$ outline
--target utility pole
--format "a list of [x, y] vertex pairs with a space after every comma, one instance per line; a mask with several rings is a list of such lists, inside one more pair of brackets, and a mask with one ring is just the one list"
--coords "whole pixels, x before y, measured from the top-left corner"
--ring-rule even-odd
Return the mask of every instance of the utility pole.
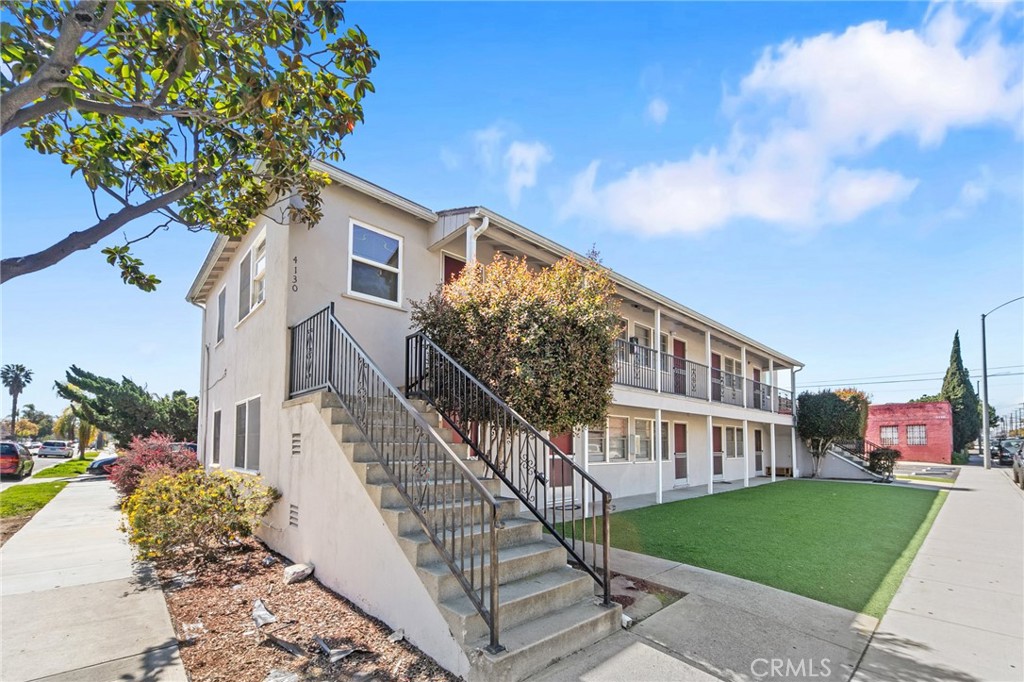
[[985, 320], [987, 315], [990, 315], [998, 309], [1017, 301], [1024, 300], [1024, 295], [1003, 303], [986, 313], [981, 315], [982, 347], [983, 382], [983, 407], [982, 411], [983, 423], [983, 453], [984, 469], [991, 469], [990, 441], [989, 439], [988, 388], [987, 359], [985, 328]]

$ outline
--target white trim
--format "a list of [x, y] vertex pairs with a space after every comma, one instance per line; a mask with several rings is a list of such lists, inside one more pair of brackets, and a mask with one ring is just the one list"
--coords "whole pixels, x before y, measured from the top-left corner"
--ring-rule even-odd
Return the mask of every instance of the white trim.
[[[223, 412], [219, 407], [212, 410], [211, 419], [210, 466], [220, 468], [222, 463], [223, 455], [223, 448], [217, 445], [222, 445], [224, 425]], [[220, 415], [220, 433], [216, 434], [217, 415]], [[216, 454], [216, 462], [214, 462], [214, 455]]]
[[339, 184], [375, 199], [380, 202], [397, 208], [427, 222], [434, 223], [438, 221], [437, 213], [421, 205], [387, 190], [364, 179], [344, 171], [314, 158], [309, 164], [316, 170], [325, 173]]
[[[672, 467], [673, 482], [675, 486], [681, 486], [688, 485], [689, 479], [689, 440], [690, 432], [688, 420], [670, 420], [670, 432], [671, 440], [670, 444], [671, 456], [670, 460]], [[678, 446], [675, 440], [675, 425], [680, 424], [684, 426], [685, 440], [683, 453], [687, 463], [687, 476], [681, 479], [675, 477], [675, 462], [676, 456], [679, 451]], [[709, 438], [712, 434], [708, 434]]]
[[[632, 463], [633, 461], [629, 453], [630, 419], [629, 415], [614, 415], [610, 414], [606, 416], [605, 435], [605, 463], [614, 464]], [[612, 460], [610, 454], [610, 418], [625, 419], [626, 423], [625, 434], [626, 438], [625, 447], [625, 458]]]
[[[632, 461], [639, 463], [646, 463], [652, 461], [659, 461], [655, 455], [656, 443], [656, 439], [660, 438], [660, 433], [655, 432], [656, 419], [644, 417], [632, 417], [632, 426], [630, 434], [635, 440], [635, 449], [632, 453]], [[641, 459], [637, 456], [639, 452], [639, 434], [637, 430], [637, 423], [642, 421], [651, 423], [650, 458]]]
[[244, 318], [238, 321], [233, 327], [236, 330], [252, 317], [255, 312], [259, 310], [264, 306], [266, 301], [264, 300], [260, 302], [251, 308]]
[[454, 259], [462, 262], [464, 266], [468, 262], [465, 258], [455, 253], [442, 249], [440, 253], [439, 263], [440, 271], [439, 283], [443, 285], [445, 284], [445, 266], [444, 259], [446, 255]]
[[[348, 235], [348, 273], [346, 295], [363, 300], [385, 303], [393, 307], [402, 307], [403, 294], [404, 237], [394, 233], [357, 218], [350, 217]], [[398, 244], [398, 267], [396, 267], [354, 254], [354, 230], [357, 225], [362, 228], [390, 239], [394, 239]], [[353, 285], [354, 270], [352, 266], [354, 261], [395, 274], [397, 282], [396, 295], [396, 300], [380, 297], [354, 290]]]
[[[261, 403], [260, 412], [261, 420], [263, 415], [262, 402], [262, 394], [256, 394], [242, 400], [234, 403], [233, 420], [231, 462], [231, 469], [239, 472], [258, 475], [259, 469], [251, 469], [244, 465], [248, 465], [249, 455], [249, 445], [248, 440], [250, 420], [249, 409], [249, 402], [256, 399], [260, 399]], [[237, 407], [240, 405], [245, 405], [246, 419], [244, 454], [243, 459], [245, 464], [241, 467], [235, 466], [237, 427]], [[259, 427], [261, 446], [262, 448], [262, 429]], [[222, 419], [222, 431], [223, 429], [223, 417]]]
[[[226, 307], [227, 297], [227, 284], [225, 283], [221, 288], [216, 297], [217, 305], [217, 318], [215, 326], [215, 347], [221, 344], [226, 336], [227, 305]], [[220, 299], [223, 295], [224, 301], [224, 309], [220, 310]], [[223, 335], [217, 338], [218, 333], [223, 332]]]

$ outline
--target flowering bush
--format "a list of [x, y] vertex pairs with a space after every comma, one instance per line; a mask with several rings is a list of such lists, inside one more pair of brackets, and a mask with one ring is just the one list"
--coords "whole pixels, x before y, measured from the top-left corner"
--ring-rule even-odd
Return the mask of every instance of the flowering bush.
[[229, 471], [194, 469], [172, 475], [147, 474], [124, 507], [130, 540], [136, 545], [142, 558], [164, 563], [198, 568], [216, 561], [221, 550], [240, 539], [251, 536], [263, 517], [281, 495], [276, 490], [263, 484], [256, 476]]
[[155, 433], [145, 439], [133, 437], [130, 446], [114, 463], [111, 468], [110, 479], [124, 498], [133, 494], [144, 476], [156, 472], [167, 475], [189, 470], [200, 466], [195, 453], [187, 449], [173, 451], [171, 447], [172, 443], [169, 437]]

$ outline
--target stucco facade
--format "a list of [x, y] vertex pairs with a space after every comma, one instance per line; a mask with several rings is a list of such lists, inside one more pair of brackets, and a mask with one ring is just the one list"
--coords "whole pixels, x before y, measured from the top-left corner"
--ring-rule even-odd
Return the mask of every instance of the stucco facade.
[[952, 411], [949, 402], [936, 402], [871, 405], [869, 409], [866, 436], [867, 441], [901, 450], [902, 461], [951, 463], [953, 445], [952, 438]]

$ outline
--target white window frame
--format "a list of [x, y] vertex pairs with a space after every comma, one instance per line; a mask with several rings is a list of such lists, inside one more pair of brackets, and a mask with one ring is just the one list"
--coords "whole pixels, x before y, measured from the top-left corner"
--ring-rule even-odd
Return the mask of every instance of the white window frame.
[[[628, 416], [613, 415], [609, 415], [606, 419], [606, 426], [605, 430], [606, 436], [606, 445], [605, 449], [606, 457], [606, 461], [610, 463], [621, 463], [630, 461], [630, 450], [629, 446], [630, 438], [630, 421]], [[623, 456], [619, 458], [612, 458], [611, 443], [610, 424], [612, 419], [619, 420], [625, 420], [624, 439], [622, 452]]]
[[[255, 395], [234, 403], [234, 423], [232, 445], [232, 463], [235, 470], [251, 473], [259, 473], [259, 468], [250, 468], [250, 444], [249, 440], [251, 419], [250, 406], [253, 401], [260, 400], [260, 418], [256, 429], [259, 436], [260, 450], [262, 449], [262, 431], [261, 427], [262, 417], [262, 404], [261, 395]], [[237, 414], [239, 405], [245, 405], [246, 422], [244, 431], [243, 466], [238, 466], [236, 458], [237, 454], [238, 425]], [[261, 452], [257, 451], [257, 458], [261, 457]]]
[[[880, 445], [887, 447], [899, 445], [899, 425], [879, 425], [879, 437]], [[895, 438], [887, 438], [884, 432], [888, 429], [892, 429], [895, 433]]]
[[[662, 420], [660, 426], [665, 428], [664, 438], [662, 443], [661, 460], [662, 462], [671, 461], [673, 454], [672, 448], [673, 432], [672, 422], [666, 420]], [[662, 433], [659, 427], [658, 438], [662, 439]]]
[[[404, 238], [400, 235], [388, 231], [361, 220], [350, 218], [348, 236], [348, 270], [347, 295], [359, 299], [392, 307], [401, 308], [403, 297], [403, 282]], [[351, 265], [355, 261], [396, 274], [397, 280], [397, 300], [394, 301], [357, 291], [352, 288], [354, 269]], [[354, 230], [356, 226], [381, 235], [388, 238], [398, 240], [398, 268], [354, 254]], [[443, 257], [441, 261], [442, 277], [443, 282]]]
[[[656, 435], [654, 431], [655, 420], [652, 418], [642, 418], [638, 417], [632, 419], [633, 453], [633, 460], [637, 462], [654, 462], [656, 437], [660, 437], [660, 434]], [[637, 425], [645, 421], [648, 425], [648, 452], [647, 457], [641, 457], [641, 451], [640, 444], [642, 439]]]
[[[607, 430], [605, 425], [598, 429], [592, 427], [588, 427], [588, 451], [586, 454], [588, 463], [592, 464], [597, 463], [603, 463], [607, 461]], [[597, 433], [601, 434], [599, 438], [594, 437]], [[594, 459], [593, 455], [600, 455]]]
[[745, 447], [745, 438], [742, 426], [723, 426], [723, 444], [726, 459], [743, 459]]
[[216, 467], [221, 467], [221, 447], [223, 435], [223, 415], [221, 409], [215, 409], [212, 414], [211, 425], [211, 466]]
[[[249, 270], [247, 277], [249, 291], [248, 306], [244, 311], [240, 308], [236, 328], [246, 320], [257, 310], [262, 307], [266, 296], [266, 280], [267, 238], [266, 227], [256, 237], [251, 246], [242, 257], [239, 262], [239, 283], [241, 283], [242, 271], [241, 264], [249, 257]], [[261, 246], [263, 250], [262, 255], [257, 258]], [[239, 306], [243, 305], [240, 299]], [[241, 292], [239, 292], [239, 300], [241, 297]]]
[[[906, 427], [907, 446], [927, 446], [927, 424], [909, 424]], [[915, 431], [920, 428], [920, 435]]]
[[223, 286], [217, 296], [217, 315], [215, 331], [215, 345], [219, 345], [224, 340], [227, 321], [227, 310], [226, 306], [227, 286]]

